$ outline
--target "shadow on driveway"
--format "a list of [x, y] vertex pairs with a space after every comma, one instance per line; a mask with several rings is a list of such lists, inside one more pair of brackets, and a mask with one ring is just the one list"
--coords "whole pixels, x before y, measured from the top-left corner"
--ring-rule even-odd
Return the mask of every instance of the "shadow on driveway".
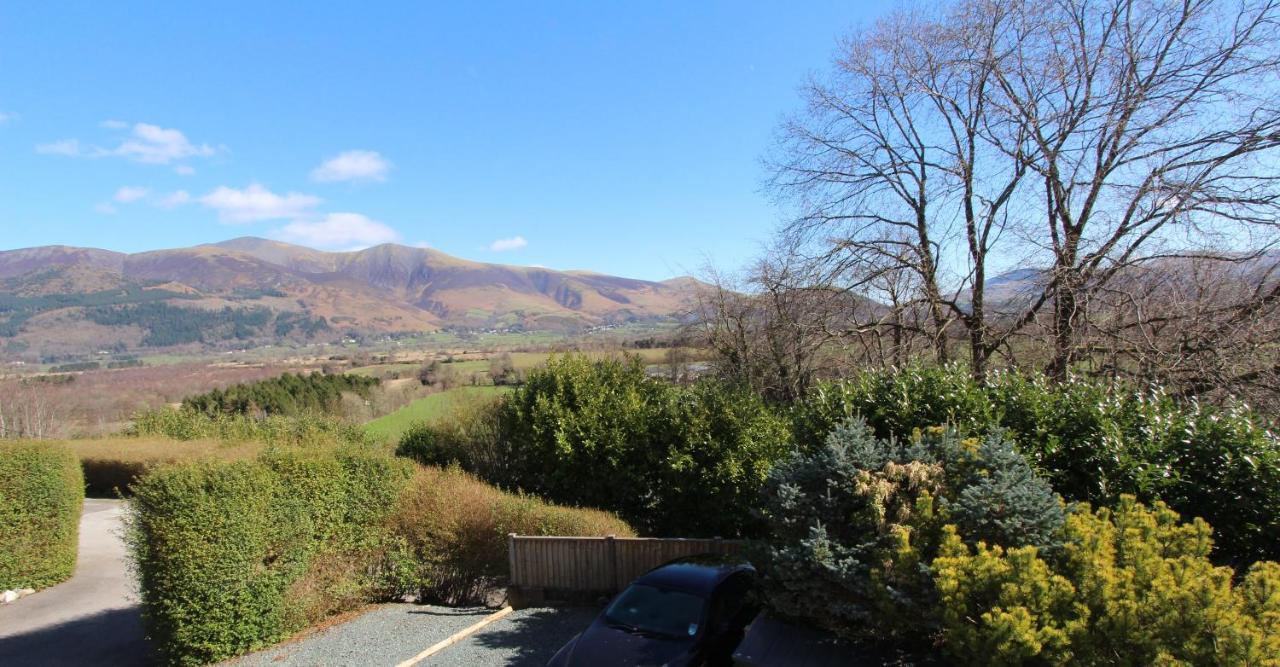
[[0, 663], [16, 665], [57, 665], [138, 667], [151, 664], [148, 655], [149, 647], [144, 639], [140, 616], [136, 608], [106, 610], [19, 634], [0, 637]]
[[470, 660], [466, 664], [513, 667], [543, 667], [565, 643], [588, 626], [599, 612], [596, 608], [539, 608], [519, 611], [480, 632], [456, 648], [462, 656], [448, 651], [440, 657]]

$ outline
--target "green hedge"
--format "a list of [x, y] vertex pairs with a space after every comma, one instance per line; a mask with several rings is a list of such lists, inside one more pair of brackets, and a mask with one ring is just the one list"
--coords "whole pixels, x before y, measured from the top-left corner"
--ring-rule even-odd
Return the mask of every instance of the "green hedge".
[[236, 442], [257, 442], [269, 445], [331, 446], [342, 445], [361, 445], [371, 443], [362, 426], [337, 417], [321, 415], [288, 416], [274, 415], [259, 418], [240, 414], [208, 414], [190, 409], [157, 409], [138, 413], [124, 435], [143, 437], [157, 436], [180, 440], [212, 439]]
[[84, 495], [84, 483], [79, 460], [64, 446], [35, 443], [0, 443], [0, 589], [41, 588], [56, 584], [70, 577], [74, 570], [77, 558], [79, 526]]
[[820, 386], [793, 410], [793, 433], [800, 448], [815, 449], [837, 425], [854, 416], [863, 417], [879, 437], [909, 437], [916, 430], [947, 423], [971, 436], [1003, 431], [1064, 498], [1105, 507], [1117, 503], [1122, 495], [1133, 495], [1141, 502], [1163, 501], [1182, 515], [1204, 518], [1217, 529], [1217, 560], [1243, 566], [1259, 560], [1280, 558], [1280, 443], [1264, 426], [1263, 419], [1241, 404], [1212, 408], [1173, 398], [1155, 388], [1141, 389], [1120, 384], [1076, 379], [1057, 386], [1040, 377], [1011, 372], [994, 373], [985, 387], [977, 384], [963, 367], [867, 371], [848, 381]]
[[525, 384], [497, 403], [474, 411], [467, 422], [418, 425], [405, 434], [397, 451], [432, 465], [458, 464], [489, 482], [508, 489], [519, 489], [564, 505], [592, 507], [614, 512], [646, 535], [733, 536], [758, 534], [761, 525], [752, 507], [773, 463], [791, 451], [787, 421], [752, 393], [710, 381], [683, 388], [648, 376], [641, 359], [593, 360], [579, 354], [553, 358], [545, 368], [530, 371]]
[[380, 554], [388, 545], [386, 522], [409, 478], [409, 465], [387, 456], [349, 450], [335, 452], [271, 451], [254, 461], [228, 462], [204, 461], [159, 469], [134, 485], [133, 513], [128, 535], [141, 586], [144, 617], [152, 641], [165, 663], [188, 665], [211, 663], [273, 643], [326, 616], [384, 594], [387, 574]]

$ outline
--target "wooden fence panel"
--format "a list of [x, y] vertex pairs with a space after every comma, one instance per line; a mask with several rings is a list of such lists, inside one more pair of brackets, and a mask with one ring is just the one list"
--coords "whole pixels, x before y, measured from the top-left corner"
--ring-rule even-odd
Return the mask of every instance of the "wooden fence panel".
[[511, 587], [520, 590], [536, 590], [575, 593], [609, 593], [618, 591], [638, 576], [657, 566], [678, 558], [706, 554], [736, 554], [742, 551], [744, 543], [736, 540], [657, 538], [577, 537], [521, 536], [512, 534], [509, 538], [509, 577]]

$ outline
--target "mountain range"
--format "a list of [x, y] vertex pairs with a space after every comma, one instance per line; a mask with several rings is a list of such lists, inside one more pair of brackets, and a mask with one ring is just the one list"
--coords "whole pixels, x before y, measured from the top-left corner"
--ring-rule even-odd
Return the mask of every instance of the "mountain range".
[[468, 329], [535, 330], [569, 332], [593, 326], [677, 318], [697, 282], [688, 277], [656, 282], [585, 272], [474, 262], [431, 249], [388, 244], [351, 252], [326, 252], [261, 238], [245, 237], [214, 244], [130, 254], [90, 248], [50, 246], [0, 251], [0, 351], [21, 356], [59, 357], [94, 348], [119, 352], [136, 348], [205, 345], [275, 338], [308, 339], [350, 332], [363, 334]]

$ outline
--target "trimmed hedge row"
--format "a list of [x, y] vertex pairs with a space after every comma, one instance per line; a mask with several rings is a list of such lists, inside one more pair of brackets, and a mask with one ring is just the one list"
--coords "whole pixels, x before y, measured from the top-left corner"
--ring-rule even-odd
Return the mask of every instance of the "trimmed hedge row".
[[410, 476], [410, 465], [386, 456], [351, 450], [330, 451], [270, 451], [254, 461], [227, 462], [205, 461], [157, 469], [135, 485], [128, 539], [141, 584], [143, 613], [153, 643], [165, 663], [184, 665], [206, 664], [269, 645], [326, 616], [383, 595], [388, 583], [382, 554], [388, 546], [386, 522]]
[[0, 443], [0, 589], [41, 588], [59, 583], [72, 575], [77, 559], [79, 526], [84, 496], [84, 483], [79, 461], [70, 450], [63, 446], [35, 443]]
[[267, 445], [335, 446], [370, 444], [370, 440], [363, 427], [337, 417], [318, 415], [291, 416], [273, 415], [260, 418], [239, 414], [221, 414], [211, 415], [190, 409], [156, 409], [137, 414], [124, 435], [145, 437], [156, 436], [185, 441], [207, 439], [234, 442], [257, 442]]
[[328, 616], [372, 601], [398, 599], [410, 594], [427, 600], [475, 601], [506, 576], [506, 534], [632, 535], [631, 528], [604, 512], [557, 507], [527, 496], [501, 492], [458, 470], [423, 468], [385, 454], [346, 448], [330, 451], [295, 449], [271, 449], [251, 462], [203, 460], [158, 468], [135, 484], [128, 538], [142, 590], [143, 615], [153, 644], [165, 664], [194, 665], [211, 663], [270, 645]]

